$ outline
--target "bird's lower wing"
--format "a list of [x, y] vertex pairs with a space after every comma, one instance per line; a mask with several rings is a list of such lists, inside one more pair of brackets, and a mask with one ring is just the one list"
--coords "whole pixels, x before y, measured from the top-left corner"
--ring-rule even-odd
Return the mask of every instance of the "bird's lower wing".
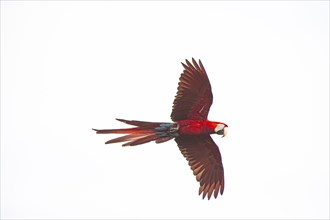
[[207, 194], [209, 200], [212, 195], [212, 192], [215, 198], [216, 198], [219, 192], [223, 195], [224, 187], [224, 173], [220, 151], [219, 151], [218, 147], [210, 136], [211, 135], [199, 135], [197, 136], [180, 136], [175, 139], [183, 156], [186, 158], [198, 182], [200, 182], [199, 194], [203, 193], [203, 200]]

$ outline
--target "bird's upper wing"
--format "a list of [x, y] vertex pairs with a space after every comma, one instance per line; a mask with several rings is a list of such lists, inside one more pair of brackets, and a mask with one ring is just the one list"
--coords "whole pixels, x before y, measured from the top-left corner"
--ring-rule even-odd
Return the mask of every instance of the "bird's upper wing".
[[206, 120], [208, 115], [209, 110], [213, 100], [213, 97], [209, 80], [205, 70], [200, 60], [199, 61], [199, 66], [194, 59], [192, 59], [193, 65], [187, 60], [186, 61], [187, 65], [183, 63], [182, 64], [185, 69], [181, 75], [176, 96], [174, 101], [172, 110], [171, 117], [173, 121], [177, 121], [189, 119], [198, 120]]
[[213, 192], [215, 199], [219, 192], [223, 195], [224, 187], [224, 173], [220, 151], [210, 135], [199, 135], [197, 136], [180, 136], [175, 139], [183, 156], [186, 158], [196, 178], [200, 183], [199, 194], [203, 193], [203, 199], [207, 194], [209, 200]]

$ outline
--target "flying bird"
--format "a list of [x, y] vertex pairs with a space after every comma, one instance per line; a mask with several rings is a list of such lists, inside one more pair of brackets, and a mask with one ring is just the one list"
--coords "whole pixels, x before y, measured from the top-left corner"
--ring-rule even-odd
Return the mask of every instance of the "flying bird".
[[199, 196], [201, 193], [204, 200], [206, 194], [209, 200], [213, 194], [216, 199], [219, 193], [223, 195], [225, 181], [224, 180], [224, 171], [220, 152], [218, 147], [210, 136], [211, 134], [226, 135], [226, 127], [228, 127], [225, 123], [212, 121], [208, 121], [208, 113], [213, 101], [213, 97], [210, 83], [206, 72], [201, 61], [198, 64], [192, 57], [192, 64], [186, 59], [186, 64], [182, 63], [184, 70], [180, 77], [177, 92], [173, 104], [171, 116], [172, 122], [149, 122], [132, 120], [116, 119], [119, 121], [136, 127], [121, 129], [107, 129], [101, 130], [97, 129], [93, 129], [98, 134], [106, 134], [110, 133], [117, 134], [126, 134], [123, 136], [109, 140], [106, 144], [125, 142], [122, 146], [133, 146], [147, 143], [153, 141], [157, 143], [162, 143], [174, 139], [183, 155], [186, 159], [200, 185], [199, 190]]

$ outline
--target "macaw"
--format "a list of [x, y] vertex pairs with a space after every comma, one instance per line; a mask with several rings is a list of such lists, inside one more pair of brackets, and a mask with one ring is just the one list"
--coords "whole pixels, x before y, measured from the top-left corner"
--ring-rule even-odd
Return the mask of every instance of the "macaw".
[[203, 193], [202, 198], [204, 199], [207, 194], [208, 200], [213, 194], [216, 199], [220, 190], [222, 196], [224, 189], [224, 171], [220, 152], [218, 147], [210, 136], [210, 134], [226, 135], [226, 130], [227, 124], [221, 122], [209, 121], [207, 118], [210, 107], [213, 101], [213, 97], [210, 82], [200, 59], [199, 64], [192, 58], [192, 64], [186, 59], [186, 64], [182, 63], [184, 70], [180, 77], [177, 92], [173, 104], [171, 118], [173, 122], [169, 123], [165, 122], [150, 122], [131, 120], [115, 119], [119, 121], [136, 127], [121, 129], [107, 129], [101, 130], [97, 129], [93, 129], [98, 134], [106, 134], [110, 133], [119, 134], [126, 134], [126, 135], [107, 141], [106, 144], [125, 142], [122, 146], [133, 146], [143, 144], [152, 141], [156, 143], [162, 143], [174, 139], [176, 142], [181, 152], [188, 162], [197, 180], [200, 184], [199, 191], [199, 195]]

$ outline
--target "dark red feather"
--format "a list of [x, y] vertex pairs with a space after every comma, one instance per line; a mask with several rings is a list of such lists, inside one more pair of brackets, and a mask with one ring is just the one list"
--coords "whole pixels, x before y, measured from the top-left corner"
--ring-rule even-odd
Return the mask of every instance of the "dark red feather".
[[210, 83], [204, 67], [199, 59], [199, 66], [196, 61], [192, 59], [193, 65], [186, 59], [186, 64], [182, 63], [184, 70], [181, 75], [179, 84], [177, 94], [173, 103], [173, 107], [171, 117], [173, 121], [177, 121], [190, 119], [195, 120], [206, 120], [207, 118], [210, 107], [212, 105], [213, 97]]
[[207, 195], [209, 200], [213, 193], [215, 199], [220, 191], [222, 195], [224, 188], [224, 173], [220, 151], [215, 143], [209, 135], [188, 135], [184, 136], [180, 136], [175, 139], [183, 156], [187, 159], [196, 178], [200, 183], [199, 194], [203, 193], [203, 198]]

